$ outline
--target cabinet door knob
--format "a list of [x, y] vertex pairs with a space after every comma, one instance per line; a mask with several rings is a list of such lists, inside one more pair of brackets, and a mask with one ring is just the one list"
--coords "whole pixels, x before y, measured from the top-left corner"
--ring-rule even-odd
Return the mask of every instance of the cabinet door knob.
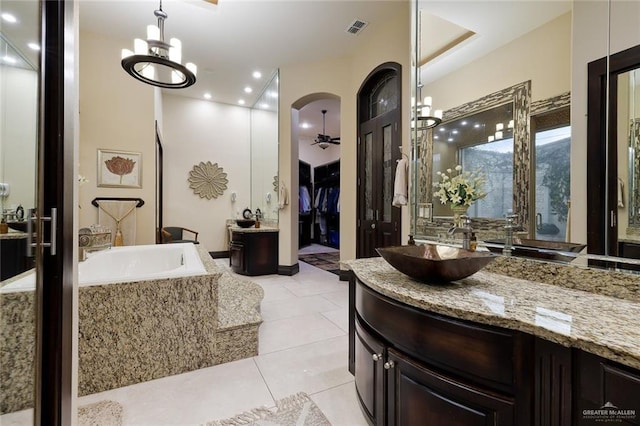
[[382, 359], [382, 354], [373, 354], [372, 357], [373, 361], [377, 361], [376, 362]]
[[394, 363], [393, 361], [387, 361], [389, 362], [385, 362], [383, 366], [385, 367], [383, 368], [388, 370], [393, 368], [395, 364]]

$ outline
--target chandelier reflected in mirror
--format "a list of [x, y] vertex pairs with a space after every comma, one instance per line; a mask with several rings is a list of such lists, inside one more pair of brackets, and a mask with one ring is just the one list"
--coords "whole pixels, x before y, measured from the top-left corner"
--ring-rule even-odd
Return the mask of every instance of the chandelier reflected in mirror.
[[154, 11], [158, 24], [147, 26], [147, 40], [134, 39], [134, 51], [127, 49], [122, 49], [122, 67], [133, 77], [145, 83], [162, 88], [185, 88], [194, 84], [196, 80], [197, 66], [192, 63], [181, 64], [182, 57], [182, 45], [179, 39], [173, 38], [166, 44], [164, 37], [164, 21], [169, 17], [162, 9], [162, 1], [160, 1], [159, 9]]

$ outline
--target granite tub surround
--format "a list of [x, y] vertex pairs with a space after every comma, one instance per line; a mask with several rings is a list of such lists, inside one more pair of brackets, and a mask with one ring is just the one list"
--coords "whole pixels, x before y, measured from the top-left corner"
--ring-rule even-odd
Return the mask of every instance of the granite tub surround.
[[[32, 403], [34, 383], [35, 329], [34, 291], [22, 292], [0, 293], [0, 414], [17, 411], [31, 407]], [[2, 284], [5, 284], [13, 280], [8, 280]], [[19, 279], [21, 275], [14, 278]]]
[[362, 283], [378, 293], [414, 307], [453, 317], [524, 332], [567, 347], [574, 347], [635, 368], [640, 368], [640, 302], [622, 299], [595, 293], [501, 275], [484, 270], [462, 280], [442, 285], [430, 285], [415, 281], [394, 269], [381, 258], [346, 261], [342, 263], [352, 270]]
[[93, 286], [82, 288], [79, 294], [79, 395], [85, 395], [215, 365], [215, 344], [218, 308], [218, 279], [222, 273], [212, 273], [208, 275]]
[[[237, 279], [216, 264], [204, 248], [196, 246], [207, 273], [193, 276], [79, 287], [79, 339], [78, 394], [84, 395], [193, 370], [256, 355], [258, 348], [258, 329], [262, 320], [259, 313], [259, 305], [263, 295], [262, 288], [250, 281]], [[22, 291], [0, 292], [1, 315], [0, 320], [0, 414], [26, 409], [33, 406], [33, 358], [35, 349], [34, 290]], [[2, 283], [8, 283], [21, 278], [21, 275]]]
[[261, 286], [251, 281], [240, 279], [226, 272], [219, 278], [218, 289], [218, 327], [216, 335], [216, 364], [229, 362], [258, 355], [258, 330], [262, 320], [260, 313], [260, 304], [264, 296], [264, 291]]

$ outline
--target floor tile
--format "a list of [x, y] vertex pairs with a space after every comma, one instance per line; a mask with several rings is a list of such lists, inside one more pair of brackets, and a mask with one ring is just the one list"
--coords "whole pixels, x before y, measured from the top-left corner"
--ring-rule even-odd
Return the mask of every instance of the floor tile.
[[322, 297], [341, 307], [348, 307], [348, 283], [344, 281], [345, 285], [341, 287], [336, 291], [322, 294]]
[[253, 359], [242, 360], [138, 384], [79, 398], [78, 404], [81, 405], [106, 399], [117, 401], [123, 405], [124, 424], [140, 426], [181, 425], [194, 425], [217, 419], [223, 419], [262, 405], [273, 406], [274, 402]]
[[339, 250], [332, 247], [330, 247], [318, 244], [311, 244], [311, 245], [301, 248], [298, 250], [298, 254], [302, 255], [305, 254], [326, 253], [335, 252], [339, 252]]
[[322, 312], [321, 314], [342, 329], [346, 333], [348, 333], [348, 307], [344, 307], [336, 310]]
[[312, 399], [325, 415], [331, 424], [335, 426], [367, 426], [368, 424], [362, 412], [358, 402], [354, 382], [345, 384], [310, 395]]
[[348, 339], [346, 335], [339, 337], [289, 349], [255, 357], [256, 362], [274, 398], [278, 399], [302, 391], [310, 394], [353, 381], [353, 377], [348, 370]]
[[307, 344], [339, 336], [346, 334], [342, 329], [320, 314], [316, 313], [307, 315], [272, 321], [267, 321], [262, 323], [259, 330], [259, 354], [266, 354], [272, 352]]
[[289, 299], [295, 299], [299, 298], [295, 294], [282, 285], [280, 284], [269, 284], [259, 283], [264, 291], [264, 295], [262, 303], [284, 300]]
[[263, 301], [261, 305], [261, 314], [264, 321], [270, 321], [293, 317], [313, 313], [319, 313], [336, 310], [339, 307], [321, 296], [309, 296], [307, 297], [298, 297], [275, 301]]

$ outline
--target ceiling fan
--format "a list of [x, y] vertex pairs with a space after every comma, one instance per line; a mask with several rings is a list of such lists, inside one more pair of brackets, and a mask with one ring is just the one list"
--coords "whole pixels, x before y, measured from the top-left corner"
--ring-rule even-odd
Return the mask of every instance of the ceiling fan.
[[326, 135], [325, 126], [325, 119], [327, 110], [322, 110], [323, 118], [323, 133], [318, 135], [315, 141], [312, 145], [318, 144], [320, 148], [325, 149], [331, 144], [340, 145], [340, 137], [335, 137], [331, 138], [330, 136]]

